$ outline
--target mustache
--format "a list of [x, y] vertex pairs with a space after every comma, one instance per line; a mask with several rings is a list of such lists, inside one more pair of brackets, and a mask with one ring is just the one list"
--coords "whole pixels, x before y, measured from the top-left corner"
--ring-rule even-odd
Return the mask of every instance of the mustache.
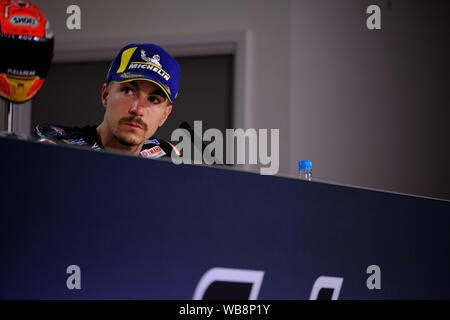
[[122, 124], [128, 122], [133, 122], [138, 124], [145, 130], [147, 130], [147, 125], [143, 121], [141, 118], [133, 117], [124, 117], [119, 120], [119, 124]]

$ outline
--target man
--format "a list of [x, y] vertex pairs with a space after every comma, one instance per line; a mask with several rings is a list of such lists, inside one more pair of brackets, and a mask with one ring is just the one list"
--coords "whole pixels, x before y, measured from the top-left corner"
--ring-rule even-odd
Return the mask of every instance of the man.
[[97, 126], [88, 126], [81, 128], [73, 128], [43, 124], [36, 127], [35, 132], [42, 142], [55, 143], [59, 142], [87, 146], [95, 150], [103, 149], [112, 150], [119, 150], [149, 158], [156, 158], [166, 155], [171, 156], [172, 150], [179, 156], [180, 152], [170, 143], [161, 139], [152, 138], [158, 127], [162, 126], [172, 111], [173, 100], [177, 97], [180, 68], [176, 60], [162, 48], [154, 44], [130, 44], [121, 49], [119, 53], [112, 63], [107, 76], [107, 82], [103, 84], [101, 98], [105, 111], [103, 122]]

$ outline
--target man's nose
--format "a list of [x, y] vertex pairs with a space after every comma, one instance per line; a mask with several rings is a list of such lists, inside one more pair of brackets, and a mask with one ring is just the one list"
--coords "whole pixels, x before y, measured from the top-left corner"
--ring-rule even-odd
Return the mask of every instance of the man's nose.
[[136, 98], [132, 103], [129, 111], [130, 113], [138, 116], [142, 116], [143, 114], [144, 109], [145, 105], [146, 102], [144, 98], [140, 96], [141, 97]]

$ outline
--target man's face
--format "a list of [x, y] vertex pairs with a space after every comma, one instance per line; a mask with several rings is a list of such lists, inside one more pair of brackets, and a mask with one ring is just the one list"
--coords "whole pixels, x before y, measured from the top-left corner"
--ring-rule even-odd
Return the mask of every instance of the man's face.
[[102, 100], [103, 104], [106, 109], [104, 120], [107, 126], [109, 133], [121, 144], [127, 146], [137, 146], [142, 144], [146, 139], [150, 138], [165, 121], [172, 110], [172, 106], [160, 87], [153, 83], [146, 81], [139, 80], [125, 83], [117, 83], [112, 81], [108, 84], [104, 84], [102, 90]]

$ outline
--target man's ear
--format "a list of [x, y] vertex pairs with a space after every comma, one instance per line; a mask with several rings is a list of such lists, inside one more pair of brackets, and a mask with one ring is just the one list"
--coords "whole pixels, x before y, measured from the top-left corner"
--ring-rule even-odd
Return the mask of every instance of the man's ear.
[[170, 114], [172, 110], [172, 104], [168, 105], [167, 104], [164, 115], [159, 124], [159, 127], [161, 127], [164, 123]]
[[106, 83], [104, 83], [102, 87], [101, 98], [103, 106], [106, 108], [107, 104], [107, 99], [109, 92], [109, 85]]

